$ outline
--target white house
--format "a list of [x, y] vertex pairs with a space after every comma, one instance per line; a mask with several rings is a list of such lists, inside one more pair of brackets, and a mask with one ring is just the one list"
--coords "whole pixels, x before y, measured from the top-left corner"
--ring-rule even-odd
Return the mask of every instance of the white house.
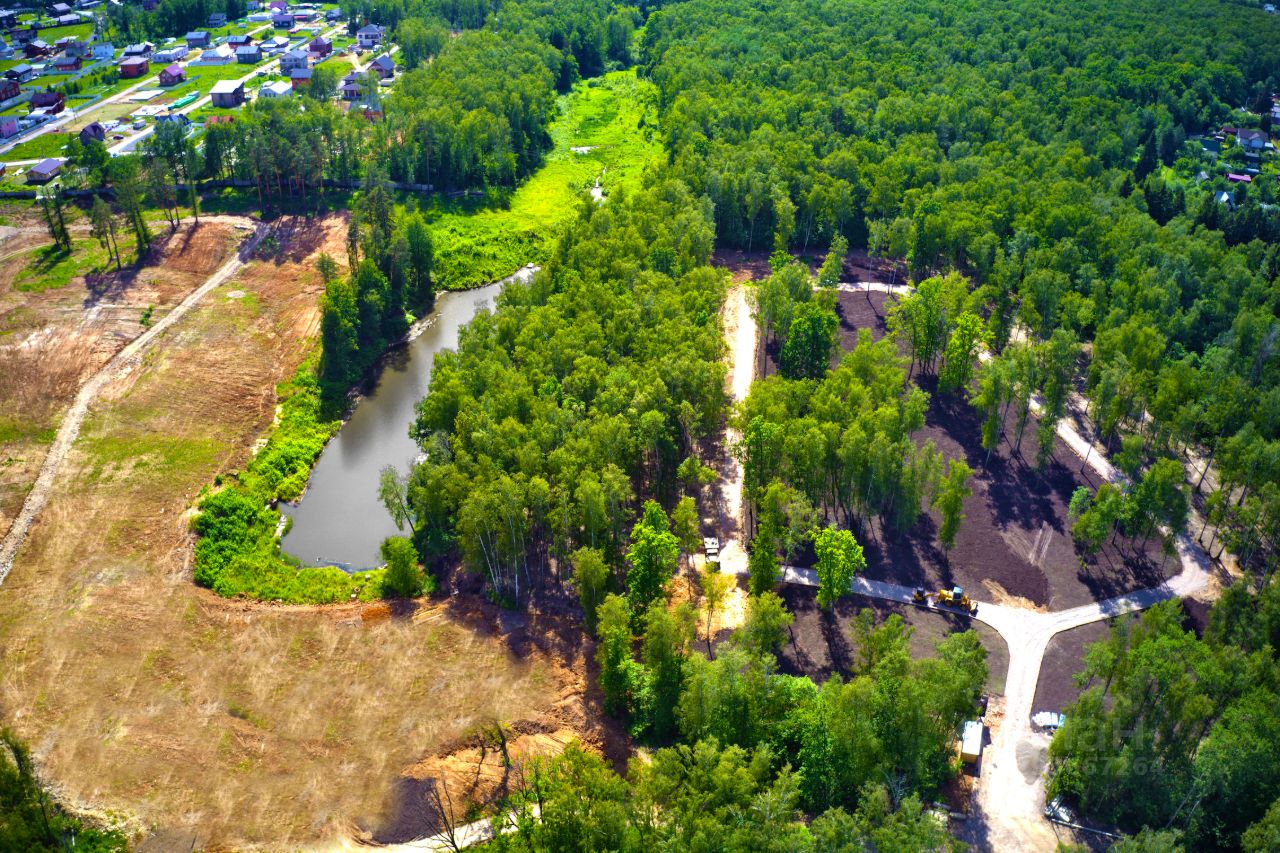
[[259, 88], [258, 97], [264, 99], [271, 99], [291, 96], [293, 89], [290, 81], [281, 80], [264, 84]]
[[226, 45], [224, 44], [203, 51], [200, 56], [199, 64], [204, 65], [222, 65], [229, 64], [236, 61], [235, 53]]
[[370, 49], [376, 47], [381, 44], [383, 37], [383, 28], [377, 25], [369, 24], [357, 31], [357, 43], [360, 48]]

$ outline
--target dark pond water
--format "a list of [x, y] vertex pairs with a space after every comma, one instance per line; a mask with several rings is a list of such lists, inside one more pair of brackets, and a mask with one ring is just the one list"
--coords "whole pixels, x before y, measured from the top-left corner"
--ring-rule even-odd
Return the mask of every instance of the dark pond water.
[[416, 338], [387, 356], [374, 389], [358, 403], [347, 422], [324, 450], [311, 475], [307, 491], [297, 505], [284, 505], [281, 510], [293, 519], [292, 528], [282, 541], [282, 548], [308, 565], [335, 565], [350, 571], [374, 568], [380, 564], [379, 547], [384, 539], [399, 532], [377, 495], [380, 471], [389, 464], [404, 474], [420, 451], [407, 432], [415, 417], [415, 405], [427, 393], [436, 352], [456, 347], [460, 327], [470, 321], [480, 309], [492, 309], [497, 294], [509, 280], [527, 280], [532, 272], [526, 269], [507, 279], [472, 291], [443, 293], [437, 298], [433, 318]]

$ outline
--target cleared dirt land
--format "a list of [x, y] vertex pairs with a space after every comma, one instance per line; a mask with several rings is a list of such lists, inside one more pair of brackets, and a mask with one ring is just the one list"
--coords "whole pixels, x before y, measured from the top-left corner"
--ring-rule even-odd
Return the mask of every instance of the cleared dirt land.
[[105, 260], [82, 217], [74, 219], [71, 226], [77, 251], [63, 261], [44, 257], [42, 250], [50, 241], [36, 211], [29, 207], [5, 209], [8, 225], [0, 226], [0, 242], [5, 247], [0, 259], [0, 536], [5, 535], [35, 479], [59, 419], [83, 381], [144, 330], [141, 320], [147, 306], [152, 306], [151, 320], [157, 321], [229, 258], [241, 235], [231, 223], [218, 219], [204, 222], [198, 230], [187, 222], [174, 233], [157, 227], [158, 238], [143, 266], [116, 273], [113, 266], [100, 273], [93, 268]]
[[[938, 396], [934, 377], [917, 374], [913, 379], [932, 396], [924, 427], [916, 436], [918, 442], [933, 441], [945, 458], [963, 458], [976, 473], [969, 483], [973, 492], [964, 505], [966, 517], [948, 561], [937, 546], [935, 514], [926, 513], [906, 535], [896, 536], [873, 525], [865, 544], [869, 578], [934, 589], [960, 584], [979, 598], [1053, 611], [1073, 607], [1159, 584], [1162, 580], [1179, 572], [1178, 560], [1162, 556], [1158, 543], [1151, 541], [1143, 551], [1134, 543], [1119, 541], [1082, 562], [1071, 537], [1067, 508], [1072, 492], [1081, 485], [1096, 489], [1100, 480], [1060, 439], [1050, 460], [1041, 471], [1035, 468], [1036, 424], [1034, 417], [1024, 429], [1021, 458], [1010, 449], [1018, 430], [1011, 414], [1005, 440], [991, 458], [981, 446], [981, 419], [969, 403], [957, 395]], [[891, 295], [840, 292], [838, 304], [841, 346], [846, 351], [855, 345], [859, 329], [869, 329], [876, 340], [886, 333], [884, 319]], [[776, 346], [769, 345], [762, 356], [776, 373]], [[810, 564], [813, 555], [802, 555], [797, 562]]]
[[[280, 254], [252, 262], [158, 340], [137, 368], [99, 397], [0, 595], [0, 716], [32, 744], [43, 773], [71, 806], [124, 817], [150, 850], [256, 845], [279, 849], [341, 835], [405, 837], [420, 793], [397, 781], [437, 753], [454, 751], [491, 719], [513, 723], [519, 733], [573, 733], [593, 742], [582, 645], [554, 648], [558, 662], [528, 638], [555, 632], [500, 624], [493, 612], [468, 597], [394, 609], [382, 604], [313, 608], [282, 608], [221, 600], [191, 584], [188, 508], [218, 473], [239, 468], [274, 416], [276, 387], [310, 351], [317, 329], [320, 282], [312, 263], [318, 250], [345, 259], [344, 219], [277, 224]], [[173, 300], [188, 284], [171, 288], [163, 273], [150, 301]]]
[[779, 654], [781, 669], [789, 674], [807, 675], [820, 683], [836, 673], [847, 677], [857, 651], [851, 639], [850, 629], [853, 619], [864, 609], [872, 609], [878, 625], [896, 613], [913, 629], [911, 640], [912, 656], [918, 658], [934, 656], [937, 643], [949, 634], [974, 629], [987, 652], [989, 673], [987, 691], [997, 694], [1002, 693], [1009, 660], [1008, 645], [993, 628], [959, 614], [940, 612], [862, 596], [850, 596], [839, 600], [829, 613], [819, 609], [811, 588], [783, 585], [780, 593], [788, 608], [795, 616], [789, 639]]

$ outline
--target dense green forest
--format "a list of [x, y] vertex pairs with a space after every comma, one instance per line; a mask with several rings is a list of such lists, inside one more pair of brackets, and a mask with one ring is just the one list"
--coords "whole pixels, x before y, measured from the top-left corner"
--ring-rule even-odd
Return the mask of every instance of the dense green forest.
[[[949, 637], [931, 658], [912, 660], [901, 621], [855, 626], [856, 665], [824, 684], [778, 674], [775, 654], [791, 618], [773, 591], [781, 556], [813, 544], [825, 609], [866, 562], [856, 539], [870, 523], [902, 533], [932, 507], [944, 553], [962, 521], [970, 467], [916, 441], [929, 401], [916, 375], [977, 409], [987, 452], [1034, 429], [1042, 465], [1076, 392], [1126, 480], [1075, 495], [1072, 532], [1083, 555], [1115, 535], [1172, 541], [1198, 509], [1213, 528], [1209, 546], [1233, 551], [1247, 576], [1218, 603], [1204, 639], [1184, 631], [1176, 604], [1159, 607], [1088, 654], [1084, 693], [1052, 747], [1052, 791], [1128, 833], [1155, 827], [1189, 849], [1266, 849], [1280, 787], [1267, 751], [1277, 735], [1274, 570], [1280, 555], [1280, 363], [1276, 357], [1280, 225], [1274, 152], [1251, 158], [1223, 127], [1269, 129], [1270, 93], [1280, 87], [1280, 21], [1255, 9], [1209, 1], [1048, 4], [859, 0], [691, 0], [633, 8], [604, 3], [381, 2], [353, 4], [348, 15], [393, 27], [410, 66], [378, 125], [327, 111], [256, 107], [203, 149], [203, 162], [156, 147], [148, 161], [218, 175], [256, 176], [261, 199], [310, 190], [324, 177], [363, 182], [352, 220], [349, 276], [326, 275], [322, 356], [297, 408], [339, 396], [405, 328], [405, 313], [430, 303], [434, 257], [424, 220], [391, 204], [381, 180], [507, 190], [536, 171], [548, 146], [554, 98], [579, 79], [633, 64], [655, 85], [666, 160], [635, 190], [583, 205], [531, 285], [510, 287], [463, 332], [457, 352], [441, 356], [412, 430], [424, 459], [383, 494], [411, 522], [418, 555], [431, 567], [461, 560], [505, 607], [572, 592], [595, 639], [604, 708], [657, 753], [623, 778], [577, 750], [537, 766], [516, 799], [517, 831], [493, 846], [635, 848], [743, 833], [733, 844], [797, 850], [951, 844], [922, 806], [956, 772], [950, 750], [986, 679], [985, 656], [972, 632]], [[738, 428], [753, 542], [747, 623], [730, 641], [696, 651], [696, 615], [668, 601], [668, 582], [696, 547], [725, 420]], [[296, 493], [323, 428], [277, 445], [236, 484], [203, 502], [196, 578], [220, 590], [272, 597], [301, 576], [272, 549], [264, 503]], [[794, 255], [830, 254], [818, 282], [832, 284], [849, 249], [904, 263], [916, 291], [892, 308], [887, 341], [863, 340], [833, 366], [835, 310]], [[708, 264], [716, 247], [770, 255], [772, 273], [755, 285], [757, 322], [779, 349], [780, 375], [758, 382], [737, 412], [726, 405], [720, 313], [728, 276]], [[333, 577], [321, 599], [379, 592], [381, 580]], [[102, 174], [129, 188], [128, 167], [101, 165]], [[720, 595], [714, 573], [703, 579], [704, 600]], [[1226, 178], [1256, 166], [1250, 183]]]

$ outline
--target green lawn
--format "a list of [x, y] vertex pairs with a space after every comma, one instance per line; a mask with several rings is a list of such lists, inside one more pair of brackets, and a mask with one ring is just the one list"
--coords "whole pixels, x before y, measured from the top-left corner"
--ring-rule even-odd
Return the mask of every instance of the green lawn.
[[[542, 262], [548, 244], [562, 224], [572, 216], [582, 196], [607, 168], [602, 185], [606, 192], [637, 184], [643, 171], [663, 157], [655, 117], [656, 92], [650, 83], [638, 80], [633, 71], [623, 71], [580, 84], [560, 100], [560, 116], [552, 128], [554, 146], [542, 168], [506, 198], [464, 201], [443, 199], [436, 195], [418, 202], [432, 223], [438, 273], [442, 287], [459, 290], [502, 278], [526, 264]], [[589, 153], [575, 154], [571, 148], [592, 147]], [[413, 204], [419, 197], [411, 197], [406, 203]]]
[[40, 159], [64, 155], [63, 148], [73, 135], [63, 132], [49, 132], [19, 144], [9, 151], [5, 153], [4, 158], [8, 160], [19, 160]]
[[[94, 239], [82, 239], [73, 241], [73, 250], [69, 255], [54, 251], [51, 246], [32, 250], [28, 257], [28, 262], [14, 282], [14, 289], [18, 291], [35, 292], [64, 287], [75, 277], [105, 268], [111, 264], [105, 251]], [[125, 247], [121, 246], [122, 256], [125, 256]]]
[[73, 37], [80, 40], [86, 40], [92, 35], [94, 27], [92, 23], [87, 22], [79, 24], [39, 30], [39, 37], [52, 46], [59, 39], [66, 37]]

